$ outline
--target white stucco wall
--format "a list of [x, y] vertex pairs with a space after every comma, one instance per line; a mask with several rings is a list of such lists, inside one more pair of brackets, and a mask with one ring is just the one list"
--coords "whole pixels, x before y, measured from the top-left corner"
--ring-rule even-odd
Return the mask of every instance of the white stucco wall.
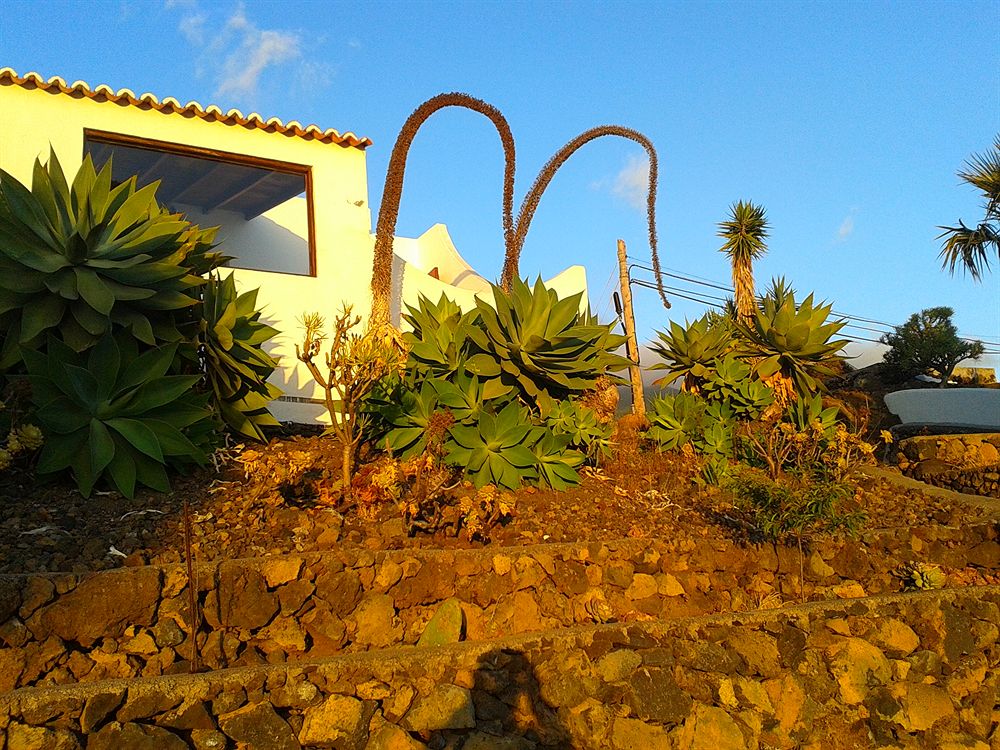
[[896, 391], [885, 396], [885, 402], [890, 411], [904, 423], [933, 424], [959, 424], [1000, 429], [1000, 389], [978, 388], [932, 388]]
[[[330, 319], [345, 302], [366, 321], [371, 306], [370, 285], [374, 243], [368, 202], [365, 152], [361, 149], [172, 113], [13, 85], [0, 85], [0, 167], [29, 186], [34, 162], [54, 149], [70, 180], [83, 161], [85, 128], [309, 166], [311, 170], [315, 243], [315, 276], [306, 275], [301, 252], [307, 247], [308, 227], [303, 198], [294, 198], [266, 212], [253, 223], [241, 223], [236, 214], [218, 211], [205, 215], [192, 208], [188, 218], [204, 226], [222, 225], [220, 250], [255, 264], [266, 256], [268, 265], [288, 272], [266, 272], [239, 268], [234, 271], [240, 289], [259, 288], [258, 301], [266, 321], [281, 332], [267, 348], [280, 364], [271, 380], [286, 392], [286, 398], [274, 404], [273, 412], [280, 420], [328, 421], [319, 400], [323, 394], [295, 355], [295, 345], [303, 334], [298, 320], [303, 313], [317, 311]], [[473, 306], [476, 293], [491, 298], [489, 284], [460, 257], [444, 226], [438, 223], [417, 239], [398, 238], [395, 242], [393, 321], [398, 323], [401, 303], [415, 304], [421, 294], [437, 301], [443, 291], [465, 310]], [[584, 268], [574, 266], [548, 282], [561, 296], [587, 289]], [[439, 280], [429, 274], [436, 266]]]

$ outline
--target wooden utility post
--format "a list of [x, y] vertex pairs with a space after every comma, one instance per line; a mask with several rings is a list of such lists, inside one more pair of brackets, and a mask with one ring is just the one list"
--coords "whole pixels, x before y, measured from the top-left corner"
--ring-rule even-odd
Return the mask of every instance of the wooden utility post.
[[645, 407], [643, 387], [639, 362], [639, 354], [636, 335], [629, 275], [626, 256], [626, 245], [622, 239], [618, 239], [617, 246], [624, 321], [626, 336], [626, 350], [628, 358], [632, 363], [629, 368], [631, 384], [632, 400], [632, 413], [637, 416], [645, 417]]

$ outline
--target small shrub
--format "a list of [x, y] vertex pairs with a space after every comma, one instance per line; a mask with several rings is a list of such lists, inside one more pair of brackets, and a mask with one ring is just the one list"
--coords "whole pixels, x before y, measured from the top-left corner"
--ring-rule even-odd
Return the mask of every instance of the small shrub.
[[395, 343], [383, 337], [379, 332], [370, 330], [362, 335], [353, 330], [360, 322], [360, 316], [353, 316], [351, 306], [345, 304], [334, 319], [329, 349], [324, 358], [325, 366], [322, 370], [315, 360], [322, 350], [327, 336], [325, 332], [325, 319], [317, 313], [303, 315], [304, 340], [301, 346], [296, 345], [296, 355], [306, 366], [312, 376], [324, 391], [324, 400], [332, 423], [327, 432], [337, 435], [342, 449], [342, 493], [350, 500], [352, 492], [353, 468], [357, 451], [364, 436], [366, 415], [363, 407], [366, 400], [382, 379], [398, 371], [403, 361], [402, 353]]

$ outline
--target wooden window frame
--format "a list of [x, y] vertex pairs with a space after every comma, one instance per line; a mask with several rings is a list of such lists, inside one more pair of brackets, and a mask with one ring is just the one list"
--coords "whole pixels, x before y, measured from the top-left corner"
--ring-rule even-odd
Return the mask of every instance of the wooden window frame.
[[286, 271], [256, 269], [234, 266], [235, 270], [245, 270], [263, 273], [273, 273], [297, 276], [316, 277], [316, 246], [312, 170], [312, 166], [261, 157], [113, 132], [94, 129], [84, 128], [84, 155], [87, 142], [126, 146], [197, 158], [205, 160], [258, 168], [283, 173], [303, 176], [305, 184], [307, 216], [308, 272], [303, 274]]

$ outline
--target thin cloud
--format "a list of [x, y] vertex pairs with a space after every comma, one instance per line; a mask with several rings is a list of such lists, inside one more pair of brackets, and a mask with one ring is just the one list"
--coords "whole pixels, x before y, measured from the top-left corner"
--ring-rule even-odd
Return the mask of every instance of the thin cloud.
[[626, 203], [634, 208], [642, 210], [646, 207], [649, 178], [649, 162], [647, 158], [632, 155], [619, 173], [615, 177], [610, 191], [618, 197], [622, 198]]
[[220, 83], [216, 90], [216, 96], [228, 94], [237, 96], [252, 95], [256, 92], [259, 80], [266, 69], [298, 58], [301, 54], [299, 37], [295, 34], [272, 30], [259, 30], [251, 25], [240, 27], [244, 36], [237, 49], [226, 58]]
[[838, 244], [846, 242], [852, 235], [855, 229], [855, 216], [858, 210], [857, 208], [852, 208], [851, 210], [841, 223], [835, 235], [834, 242]]
[[262, 82], [279, 73], [284, 77], [286, 85], [314, 90], [328, 85], [334, 71], [326, 63], [305, 59], [303, 34], [292, 30], [260, 27], [242, 3], [235, 4], [226, 16], [220, 13], [217, 5], [202, 5], [196, 0], [165, 0], [166, 8], [178, 11], [178, 30], [187, 42], [198, 50], [194, 63], [197, 76], [215, 77], [214, 97], [241, 100], [250, 107]]
[[178, 24], [178, 28], [184, 37], [193, 45], [202, 45], [205, 40], [205, 26], [208, 18], [203, 14], [199, 13], [194, 13], [182, 17]]

